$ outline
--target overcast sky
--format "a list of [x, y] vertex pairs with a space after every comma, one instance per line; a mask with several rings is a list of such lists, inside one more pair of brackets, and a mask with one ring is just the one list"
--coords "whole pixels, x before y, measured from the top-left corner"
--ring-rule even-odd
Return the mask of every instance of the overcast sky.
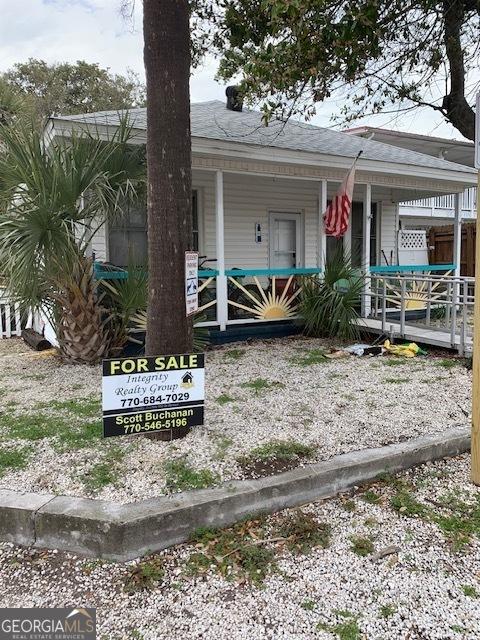
[[[114, 72], [125, 73], [129, 67], [143, 76], [141, 17], [141, 0], [137, 0], [133, 25], [125, 22], [119, 11], [120, 0], [0, 0], [0, 71], [7, 69], [16, 62], [24, 61], [31, 57], [43, 59], [49, 62], [75, 61], [81, 59], [91, 62], [96, 62]], [[447, 124], [432, 110], [425, 109], [396, 117], [384, 114], [358, 123], [451, 138], [461, 138], [460, 134]], [[216, 65], [215, 60], [208, 60], [202, 69], [196, 72], [192, 79], [191, 90], [192, 102], [214, 99], [224, 99], [224, 87], [214, 80]], [[314, 122], [322, 126], [333, 126], [329, 116], [338, 109], [338, 104], [333, 100], [322, 105]]]

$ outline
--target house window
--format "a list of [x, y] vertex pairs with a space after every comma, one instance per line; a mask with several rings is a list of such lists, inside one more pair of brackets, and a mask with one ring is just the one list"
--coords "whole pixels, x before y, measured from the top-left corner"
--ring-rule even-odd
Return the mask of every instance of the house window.
[[[147, 225], [146, 206], [141, 204], [130, 205], [125, 214], [109, 224], [109, 263], [125, 268], [130, 264], [141, 265], [146, 265], [148, 260], [147, 231]], [[198, 252], [201, 245], [200, 216], [198, 191], [194, 190], [192, 194], [192, 249]]]
[[147, 265], [147, 232], [146, 207], [140, 203], [134, 205], [130, 205], [122, 216], [114, 220], [109, 226], [109, 262], [117, 266], [123, 267], [127, 267], [132, 264], [137, 265]]

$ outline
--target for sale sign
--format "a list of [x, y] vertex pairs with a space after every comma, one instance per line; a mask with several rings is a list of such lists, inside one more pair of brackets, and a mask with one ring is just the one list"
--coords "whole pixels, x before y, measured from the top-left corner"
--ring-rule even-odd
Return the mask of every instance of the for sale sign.
[[203, 424], [204, 416], [204, 354], [182, 354], [147, 357], [140, 357], [104, 360], [102, 387], [104, 437], [174, 430]]
[[186, 314], [187, 316], [195, 314], [198, 309], [198, 253], [194, 252], [185, 252], [185, 288], [186, 310]]

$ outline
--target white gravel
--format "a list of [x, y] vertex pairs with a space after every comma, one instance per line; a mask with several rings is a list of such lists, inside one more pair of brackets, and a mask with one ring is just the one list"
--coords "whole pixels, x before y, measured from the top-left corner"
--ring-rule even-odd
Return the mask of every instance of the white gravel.
[[[124, 503], [166, 493], [164, 462], [183, 456], [193, 468], [213, 471], [216, 482], [244, 477], [244, 472], [236, 459], [258, 445], [275, 439], [293, 440], [315, 446], [316, 454], [310, 461], [321, 460], [343, 452], [381, 445], [426, 434], [438, 433], [455, 425], [467, 424], [470, 408], [471, 374], [464, 366], [442, 367], [442, 357], [406, 359], [398, 366], [389, 366], [391, 358], [350, 358], [303, 366], [297, 361], [315, 350], [326, 347], [324, 342], [303, 337], [246, 344], [240, 343], [208, 351], [206, 358], [206, 421], [204, 426], [196, 428], [184, 439], [166, 443], [135, 436], [95, 441], [90, 447], [60, 453], [53, 448], [54, 439], [48, 438], [32, 442], [11, 439], [5, 420], [0, 418], [0, 449], [29, 446], [31, 453], [27, 468], [8, 471], [0, 478], [0, 486], [27, 491], [38, 491], [97, 497]], [[32, 414], [32, 420], [41, 413], [65, 418], [69, 414], [47, 406], [50, 402], [68, 399], [100, 398], [101, 368], [63, 365], [55, 356], [30, 353], [20, 340], [0, 341], [0, 391], [4, 415]], [[100, 490], [89, 489], [83, 480], [95, 464], [111, 461], [112, 451], [119, 451], [123, 459], [112, 463], [115, 479]], [[241, 385], [262, 378], [272, 385], [258, 391]], [[223, 395], [231, 400], [222, 405], [217, 401]], [[78, 424], [88, 419], [76, 418]]]
[[[417, 517], [408, 518], [391, 509], [392, 486], [373, 488], [381, 497], [380, 504], [370, 505], [359, 495], [306, 505], [302, 510], [333, 527], [331, 545], [326, 549], [316, 549], [309, 555], [294, 556], [277, 547], [279, 571], [268, 576], [262, 588], [223, 579], [213, 570], [198, 578], [186, 576], [185, 561], [196, 549], [188, 544], [158, 554], [166, 568], [164, 577], [153, 589], [127, 596], [123, 589], [124, 577], [137, 563], [119, 564], [87, 560], [63, 553], [31, 551], [0, 544], [0, 607], [97, 606], [98, 638], [105, 640], [164, 640], [245, 640], [301, 640], [339, 638], [346, 640], [450, 640], [476, 640], [480, 635], [480, 545], [476, 537], [459, 553], [454, 553], [438, 526]], [[456, 495], [473, 504], [480, 502], [480, 490], [469, 483], [469, 456], [427, 465], [404, 476], [416, 487], [415, 496], [428, 506], [448, 494]], [[376, 551], [395, 544], [400, 550], [374, 563], [369, 556], [359, 557], [350, 550], [352, 535], [372, 537]], [[358, 634], [342, 635], [324, 630], [356, 620]], [[355, 504], [353, 512], [345, 510], [346, 498]]]

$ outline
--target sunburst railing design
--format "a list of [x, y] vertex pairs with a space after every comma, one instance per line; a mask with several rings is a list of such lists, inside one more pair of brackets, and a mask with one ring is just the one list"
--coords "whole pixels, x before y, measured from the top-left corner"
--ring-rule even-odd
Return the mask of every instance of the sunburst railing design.
[[259, 320], [270, 321], [294, 318], [298, 313], [301, 292], [304, 277], [316, 275], [322, 270], [318, 268], [302, 267], [300, 268], [257, 269], [232, 269], [225, 272], [228, 278], [228, 306], [231, 311], [233, 321]]
[[294, 317], [298, 309], [298, 298], [301, 292], [301, 284], [294, 275], [290, 275], [288, 279], [282, 278], [280, 286], [278, 286], [277, 277], [272, 275], [268, 286], [264, 289], [257, 276], [253, 276], [253, 284], [245, 285], [235, 277], [229, 276], [229, 282], [241, 292], [242, 296], [229, 297], [228, 304], [232, 307], [239, 309], [251, 314], [252, 318], [266, 320], [288, 319]]
[[[407, 310], [421, 310], [426, 309], [429, 302], [441, 301], [445, 294], [445, 290], [437, 291], [441, 285], [445, 285], [445, 281], [439, 280], [433, 283], [427, 279], [431, 274], [426, 272], [423, 278], [418, 278], [407, 281], [406, 288], [403, 297], [405, 301], [403, 307]], [[393, 284], [386, 279], [379, 282], [380, 288], [384, 283], [390, 295], [388, 300], [395, 306], [399, 308], [402, 306], [402, 292], [397, 283]], [[443, 275], [449, 277], [453, 272], [448, 271]]]

